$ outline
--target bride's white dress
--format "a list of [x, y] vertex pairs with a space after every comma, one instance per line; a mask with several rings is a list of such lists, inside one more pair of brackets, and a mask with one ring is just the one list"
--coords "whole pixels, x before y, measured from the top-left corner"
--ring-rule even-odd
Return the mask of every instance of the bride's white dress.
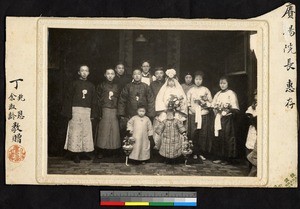
[[[173, 79], [175, 84], [173, 87], [171, 87], [167, 85], [168, 81], [167, 79], [165, 83], [160, 90], [156, 98], [155, 105], [155, 111], [157, 112], [161, 112], [157, 117], [156, 115], [154, 122], [153, 121], [154, 130], [158, 125], [158, 124], [166, 119], [166, 112], [168, 105], [169, 100], [171, 97], [171, 95], [175, 95], [178, 98], [182, 97], [183, 98], [181, 101], [180, 110], [175, 111], [175, 118], [181, 121], [185, 121], [187, 118], [187, 99], [182, 87], [176, 79]], [[159, 148], [160, 140], [160, 136], [154, 133], [153, 137], [157, 148]]]

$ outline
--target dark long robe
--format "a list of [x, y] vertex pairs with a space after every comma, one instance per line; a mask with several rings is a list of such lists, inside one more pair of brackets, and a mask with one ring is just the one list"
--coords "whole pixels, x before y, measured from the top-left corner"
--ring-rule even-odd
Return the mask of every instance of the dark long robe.
[[120, 92], [118, 85], [114, 82], [106, 81], [97, 86], [97, 92], [99, 115], [101, 119], [96, 130], [96, 146], [103, 149], [117, 149], [121, 146], [120, 135], [119, 125], [117, 115], [117, 109], [118, 99]]
[[140, 82], [131, 82], [125, 86], [120, 95], [118, 105], [118, 115], [123, 116], [129, 117], [129, 118], [137, 114], [136, 110], [137, 112], [138, 105], [142, 104], [145, 105], [147, 110], [146, 115], [150, 117], [154, 117], [155, 116], [155, 112], [154, 105], [155, 101], [152, 92], [150, 88], [147, 84]]
[[114, 83], [115, 81], [116, 85], [117, 83], [121, 92], [125, 86], [129, 83], [132, 82], [132, 77], [130, 76], [131, 75], [125, 74], [121, 76], [116, 73], [116, 75], [114, 79]]
[[[110, 82], [111, 81], [104, 81], [104, 82], [97, 86], [96, 92], [97, 92], [98, 113], [98, 116], [101, 117], [102, 115], [102, 108], [117, 109], [118, 104], [118, 100], [120, 93], [120, 89], [118, 84], [114, 81]], [[112, 95], [110, 100], [109, 98], [109, 92], [113, 92], [113, 97]]]
[[153, 81], [150, 85], [150, 87], [154, 97], [155, 100], [156, 98], [156, 97], [159, 91], [163, 85], [164, 84], [164, 80], [160, 80], [160, 81], [158, 80]]
[[[65, 95], [64, 102], [62, 108], [62, 112], [61, 110], [62, 115], [68, 118], [72, 118], [72, 107], [84, 107], [91, 108], [91, 118], [93, 118], [97, 117], [97, 107], [96, 109], [97, 101], [95, 87], [90, 81], [86, 80], [76, 79], [78, 80], [73, 81], [70, 86], [69, 86]], [[86, 94], [83, 93], [84, 89], [86, 92]]]

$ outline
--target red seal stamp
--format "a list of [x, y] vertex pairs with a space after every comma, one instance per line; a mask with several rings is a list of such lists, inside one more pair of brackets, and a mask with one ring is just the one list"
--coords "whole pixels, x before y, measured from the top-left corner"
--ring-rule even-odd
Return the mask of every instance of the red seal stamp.
[[21, 147], [23, 146], [17, 145], [12, 145], [8, 150], [8, 159], [12, 162], [16, 163], [20, 162], [24, 160], [26, 156], [26, 153], [25, 148]]

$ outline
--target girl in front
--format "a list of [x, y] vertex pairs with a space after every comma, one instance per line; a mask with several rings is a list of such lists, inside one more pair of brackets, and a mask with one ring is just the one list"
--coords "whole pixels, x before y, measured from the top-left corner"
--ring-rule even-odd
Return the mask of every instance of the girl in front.
[[135, 145], [134, 143], [133, 149], [130, 155], [129, 154], [129, 159], [144, 163], [145, 161], [150, 159], [150, 143], [149, 136], [150, 138], [153, 134], [153, 130], [151, 122], [149, 118], [145, 115], [146, 113], [146, 108], [144, 105], [140, 104], [138, 107], [137, 111], [137, 115], [133, 116], [128, 122], [127, 125], [127, 129], [131, 135], [132, 135], [135, 140]]
[[183, 143], [185, 136], [186, 138], [186, 130], [182, 122], [182, 121], [179, 120], [175, 118], [175, 110], [170, 106], [166, 111], [166, 118], [165, 120], [161, 122], [155, 130], [156, 133], [161, 136], [161, 144], [159, 148], [159, 154], [165, 158], [165, 162], [168, 163], [175, 163], [178, 158], [182, 155], [182, 141]]
[[235, 114], [239, 112], [239, 106], [237, 97], [235, 92], [229, 89], [229, 85], [228, 78], [224, 76], [220, 78], [219, 85], [221, 90], [214, 96], [212, 105], [214, 109], [215, 116], [214, 127], [214, 133], [217, 140], [215, 140], [216, 149], [215, 151], [218, 159], [213, 161], [213, 163], [227, 165], [231, 159], [237, 156], [236, 144], [237, 144], [236, 140], [235, 127]]
[[97, 157], [100, 159], [103, 157], [103, 152], [108, 151], [105, 153], [115, 153], [117, 149], [121, 147], [120, 134], [118, 121], [117, 114], [117, 107], [118, 99], [120, 92], [119, 85], [114, 82], [115, 75], [115, 71], [112, 69], [106, 69], [104, 76], [105, 76], [106, 80], [97, 87], [97, 93], [98, 105], [100, 121], [97, 128], [96, 137], [96, 145], [98, 149]]
[[78, 72], [80, 78], [75, 81], [69, 86], [68, 91], [65, 97], [65, 101], [62, 110], [63, 115], [70, 119], [68, 125], [66, 140], [65, 144], [64, 149], [68, 150], [73, 153], [73, 159], [75, 163], [80, 163], [80, 159], [91, 159], [83, 153], [89, 152], [93, 152], [94, 148], [91, 119], [96, 118], [96, 103], [95, 88], [93, 84], [87, 80], [89, 73], [89, 69], [87, 65], [81, 65]]
[[195, 86], [190, 89], [187, 93], [187, 99], [189, 110], [189, 116], [188, 123], [189, 121], [188, 130], [189, 128], [188, 134], [193, 141], [194, 149], [194, 154], [193, 158], [198, 160], [198, 156], [202, 160], [206, 160], [203, 153], [207, 154], [210, 153], [212, 145], [211, 122], [209, 111], [212, 102], [212, 98], [210, 90], [202, 85], [204, 75], [202, 71], [195, 72], [195, 78], [194, 80]]

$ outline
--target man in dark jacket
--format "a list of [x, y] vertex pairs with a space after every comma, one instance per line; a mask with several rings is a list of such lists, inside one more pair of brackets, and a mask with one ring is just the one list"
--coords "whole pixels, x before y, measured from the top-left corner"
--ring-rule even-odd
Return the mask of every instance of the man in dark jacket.
[[115, 71], [116, 75], [114, 79], [114, 82], [119, 85], [120, 90], [124, 90], [123, 89], [126, 85], [127, 84], [131, 82], [132, 81], [132, 77], [131, 76], [127, 74], [125, 69], [124, 64], [120, 63], [118, 63], [115, 68]]
[[130, 118], [131, 117], [135, 115], [136, 115], [136, 111], [139, 104], [146, 104], [147, 112], [148, 113], [146, 113], [148, 117], [153, 118], [155, 114], [154, 105], [155, 101], [152, 92], [150, 88], [147, 84], [141, 82], [141, 70], [136, 68], [133, 72], [133, 82], [127, 84], [121, 92], [118, 104], [118, 115], [121, 116]]
[[159, 91], [165, 82], [164, 76], [164, 72], [162, 67], [159, 67], [155, 68], [155, 74], [156, 80], [151, 83], [150, 86], [152, 92], [155, 100], [156, 98], [156, 97]]

